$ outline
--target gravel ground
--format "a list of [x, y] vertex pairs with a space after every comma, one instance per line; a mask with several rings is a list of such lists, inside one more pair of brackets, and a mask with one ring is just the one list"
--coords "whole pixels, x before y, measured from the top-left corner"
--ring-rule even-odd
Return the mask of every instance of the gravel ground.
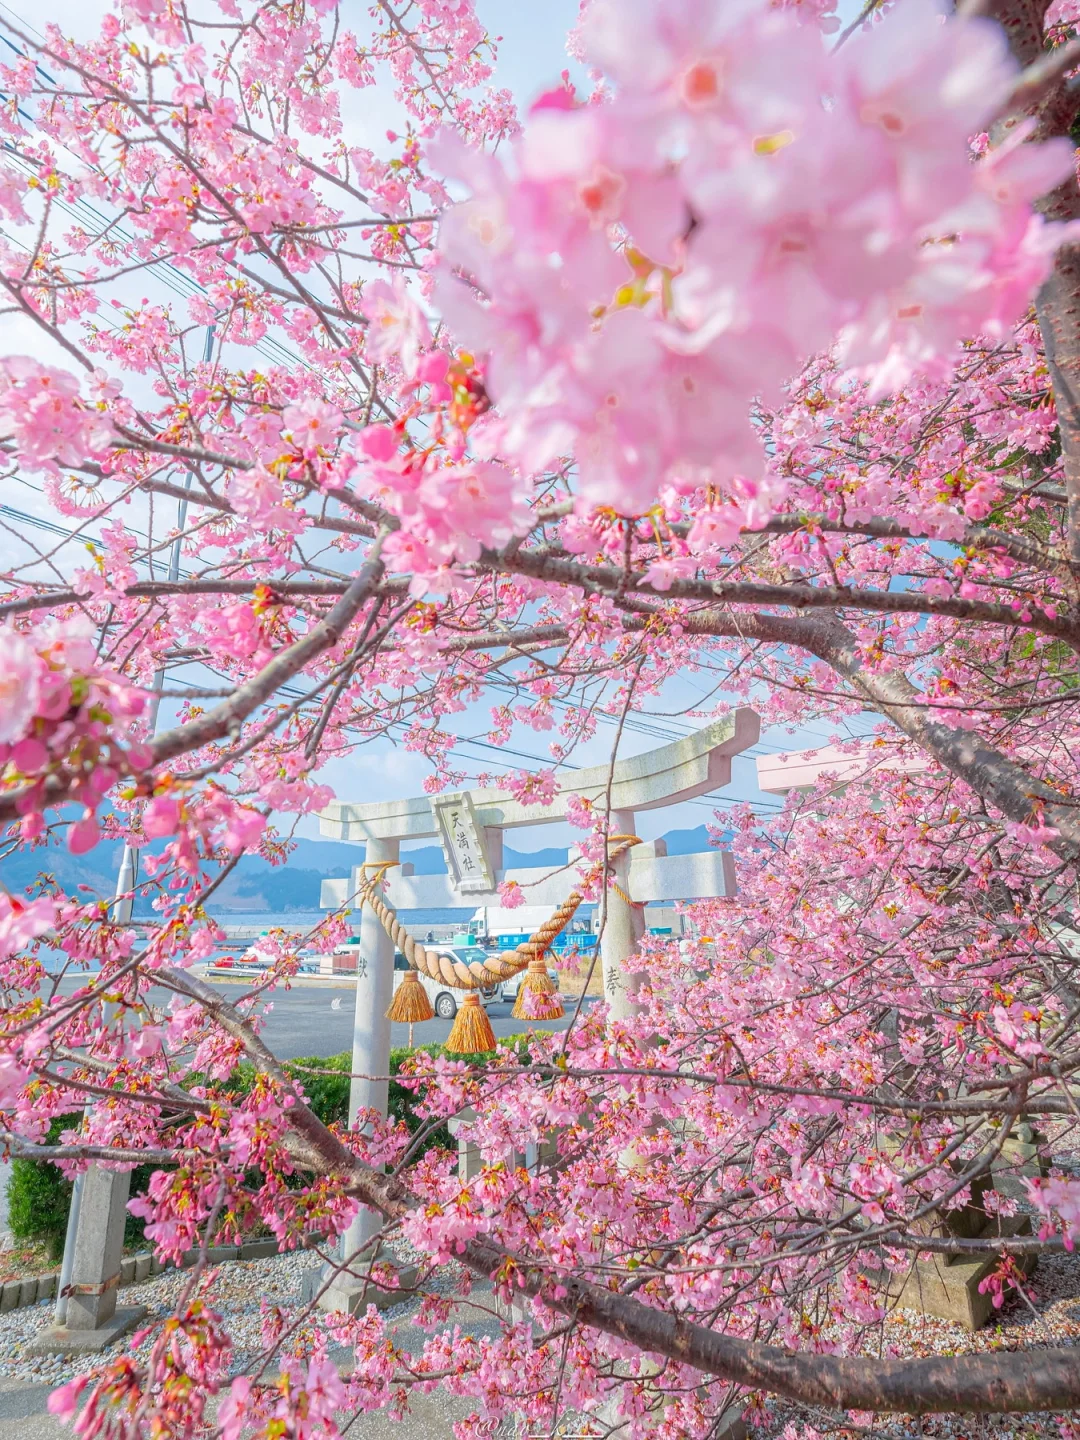
[[[213, 1307], [226, 1318], [228, 1332], [234, 1346], [233, 1371], [238, 1372], [261, 1350], [260, 1329], [261, 1305], [264, 1299], [283, 1309], [300, 1306], [304, 1274], [322, 1263], [317, 1255], [302, 1250], [263, 1259], [221, 1263], [213, 1290]], [[26, 1347], [52, 1320], [55, 1301], [49, 1300], [0, 1315], [0, 1380], [58, 1385], [129, 1349], [131, 1335], [121, 1337], [112, 1347], [93, 1355], [64, 1357], [27, 1354]], [[125, 1286], [120, 1293], [120, 1306], [145, 1305], [149, 1312], [144, 1325], [171, 1315], [193, 1272], [172, 1269], [142, 1283]], [[448, 1291], [456, 1284], [456, 1275], [449, 1269], [425, 1285], [428, 1290]], [[385, 1312], [389, 1320], [405, 1319], [417, 1302], [411, 1298]], [[154, 1340], [151, 1334], [134, 1353], [146, 1354]], [[397, 1249], [402, 1260], [408, 1247], [399, 1243]]]
[[[954, 1323], [894, 1310], [866, 1346], [867, 1352], [898, 1358], [1072, 1345], [1080, 1347], [1080, 1253], [1054, 1255], [1042, 1258], [1030, 1284], [1035, 1296], [1031, 1306], [1016, 1297], [1006, 1303], [998, 1320], [973, 1333]], [[988, 1417], [938, 1416], [870, 1421], [869, 1417], [850, 1427], [838, 1426], [837, 1413], [775, 1403], [769, 1407], [769, 1423], [757, 1434], [762, 1438], [779, 1435], [787, 1424], [794, 1421], [798, 1435], [802, 1426], [812, 1425], [833, 1440], [870, 1436], [877, 1440], [1019, 1440], [1061, 1440], [1063, 1433], [1056, 1417], [1038, 1414]], [[1080, 1414], [1071, 1416], [1078, 1429], [1067, 1436], [1080, 1435]]]
[[[52, 1320], [52, 1301], [0, 1315], [0, 1440], [70, 1440], [71, 1432], [45, 1412], [49, 1395], [56, 1386], [127, 1349], [130, 1335], [99, 1355], [77, 1358], [31, 1356], [25, 1353], [26, 1344]], [[260, 1350], [259, 1327], [261, 1300], [286, 1307], [299, 1304], [304, 1273], [322, 1263], [314, 1254], [302, 1251], [266, 1259], [222, 1264], [215, 1286], [214, 1305], [223, 1311], [234, 1346], [233, 1369], [238, 1371]], [[369, 1440], [447, 1440], [455, 1421], [464, 1420], [474, 1409], [472, 1402], [439, 1392], [413, 1395], [408, 1419], [402, 1422], [378, 1412], [362, 1416], [354, 1432]], [[124, 1287], [120, 1303], [147, 1305], [152, 1320], [170, 1314], [192, 1272], [171, 1271], [139, 1285]], [[457, 1313], [454, 1318], [474, 1333], [494, 1333], [496, 1326], [489, 1315], [474, 1309]], [[418, 1350], [426, 1337], [407, 1323], [399, 1331], [399, 1343]], [[410, 1300], [386, 1312], [390, 1320], [405, 1321], [415, 1302]], [[428, 1289], [450, 1289], [457, 1276], [450, 1270], [436, 1278]], [[348, 1352], [330, 1350], [338, 1364], [348, 1365]], [[497, 1440], [507, 1432], [503, 1426], [492, 1437]], [[144, 1353], [152, 1341], [148, 1338], [137, 1353]]]
[[[901, 1356], [972, 1352], [1035, 1345], [1080, 1344], [1080, 1256], [1055, 1255], [1042, 1260], [1033, 1282], [1036, 1293], [1033, 1308], [1013, 1300], [998, 1320], [973, 1335], [957, 1325], [896, 1310], [867, 1340], [866, 1350]], [[878, 1440], [1041, 1440], [1060, 1440], [1062, 1433], [1055, 1419], [1046, 1416], [971, 1418], [926, 1417], [922, 1420], [868, 1421], [846, 1428], [835, 1412], [823, 1412], [782, 1404], [769, 1405], [764, 1425], [751, 1433], [762, 1440], [779, 1435], [793, 1421], [797, 1431], [809, 1424], [837, 1439], [871, 1435]], [[213, 1302], [227, 1317], [229, 1333], [236, 1347], [234, 1368], [240, 1369], [259, 1348], [260, 1303], [264, 1298], [285, 1308], [299, 1304], [303, 1273], [321, 1262], [309, 1252], [300, 1251], [267, 1259], [221, 1265]], [[71, 1358], [27, 1355], [25, 1347], [52, 1318], [52, 1301], [0, 1315], [0, 1389], [9, 1390], [12, 1385], [56, 1386], [125, 1349], [131, 1337], [125, 1337], [103, 1355]], [[172, 1270], [144, 1283], [123, 1288], [122, 1303], [147, 1305], [151, 1319], [170, 1315], [191, 1273]], [[406, 1320], [413, 1302], [407, 1302], [387, 1313], [391, 1319]], [[467, 1328], [488, 1330], [487, 1318], [474, 1311]], [[435, 1288], [450, 1288], [454, 1278], [449, 1274], [435, 1281]]]
[[[260, 1303], [263, 1297], [283, 1307], [299, 1303], [303, 1272], [320, 1262], [310, 1252], [299, 1251], [260, 1260], [227, 1262], [219, 1267], [220, 1273], [215, 1292], [215, 1306], [227, 1314], [229, 1332], [238, 1351], [250, 1351], [259, 1345]], [[0, 1377], [35, 1383], [61, 1383], [126, 1350], [131, 1336], [122, 1337], [115, 1345], [96, 1355], [77, 1357], [27, 1355], [25, 1346], [51, 1322], [55, 1301], [47, 1300], [0, 1316]], [[125, 1286], [120, 1293], [120, 1306], [145, 1305], [149, 1310], [148, 1321], [170, 1315], [191, 1276], [191, 1271], [171, 1270], [139, 1284]], [[149, 1349], [149, 1337], [139, 1351]]]

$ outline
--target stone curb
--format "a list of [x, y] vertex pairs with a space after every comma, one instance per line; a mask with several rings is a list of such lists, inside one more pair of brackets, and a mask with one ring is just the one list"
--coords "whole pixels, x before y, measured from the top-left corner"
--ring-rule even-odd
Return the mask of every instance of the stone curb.
[[[17, 1278], [6, 1282], [0, 1288], [0, 1315], [55, 1296], [59, 1277], [58, 1271], [46, 1275]], [[293, 1251], [281, 1250], [275, 1239], [252, 1240], [239, 1245], [209, 1246], [205, 1258], [209, 1264], [218, 1264], [226, 1261], [263, 1259], [293, 1252], [323, 1241], [324, 1236], [312, 1234], [304, 1237], [304, 1244]], [[122, 1258], [119, 1283], [121, 1287], [140, 1282], [174, 1268], [187, 1268], [196, 1263], [200, 1251], [194, 1249], [184, 1252], [180, 1267], [169, 1261], [160, 1261], [150, 1250]]]

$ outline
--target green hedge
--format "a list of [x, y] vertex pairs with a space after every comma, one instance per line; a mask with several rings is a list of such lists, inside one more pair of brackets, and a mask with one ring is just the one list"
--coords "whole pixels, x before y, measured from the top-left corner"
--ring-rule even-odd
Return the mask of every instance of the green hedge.
[[[16, 1239], [35, 1244], [44, 1244], [50, 1260], [58, 1261], [63, 1250], [72, 1185], [53, 1164], [16, 1158], [11, 1162], [11, 1171], [7, 1184], [8, 1222], [11, 1233]], [[54, 1120], [46, 1135], [44, 1143], [57, 1144], [60, 1132], [78, 1121], [78, 1115], [67, 1115]]]
[[[43, 1245], [50, 1260], [57, 1261], [63, 1253], [72, 1185], [53, 1163], [14, 1158], [7, 1184], [8, 1224], [13, 1237], [24, 1242]], [[59, 1144], [61, 1132], [78, 1125], [81, 1115], [74, 1113], [53, 1119], [43, 1143]], [[143, 1240], [145, 1221], [128, 1213], [125, 1224], [125, 1245], [137, 1245]], [[145, 1164], [132, 1170], [131, 1194], [145, 1193], [154, 1167]]]
[[[13, 1159], [7, 1186], [9, 1226], [14, 1239], [45, 1246], [51, 1260], [57, 1261], [63, 1252], [72, 1185], [52, 1162]], [[327, 1057], [301, 1057], [285, 1065], [302, 1084], [315, 1114], [326, 1124], [347, 1123], [352, 1053], [347, 1052]], [[414, 1110], [421, 1095], [392, 1078], [389, 1087], [389, 1113], [415, 1133], [423, 1122]], [[480, 1055], [456, 1055], [436, 1043], [423, 1046], [395, 1048], [390, 1054], [390, 1074], [395, 1077], [412, 1056], [421, 1054], [465, 1060], [475, 1064], [486, 1063], [495, 1058], [495, 1051]], [[453, 1149], [453, 1141], [445, 1122], [429, 1131], [421, 1152], [437, 1146]], [[243, 1092], [253, 1083], [254, 1069], [246, 1063], [238, 1067], [225, 1088]], [[45, 1143], [58, 1144], [60, 1132], [79, 1123], [78, 1113], [55, 1118], [49, 1129]], [[139, 1166], [132, 1172], [131, 1195], [145, 1194], [154, 1166]], [[136, 1245], [143, 1239], [143, 1219], [129, 1214], [125, 1229], [125, 1244]], [[528, 1035], [515, 1035], [500, 1043], [513, 1046], [522, 1058], [527, 1059]]]
[[[312, 1109], [325, 1124], [347, 1122], [350, 1081], [351, 1053], [344, 1053], [330, 1057], [300, 1058], [287, 1063], [286, 1068], [292, 1070], [303, 1085]], [[390, 1077], [400, 1074], [407, 1061], [419, 1055], [465, 1061], [474, 1064], [487, 1064], [496, 1058], [496, 1051], [467, 1055], [450, 1052], [441, 1044], [432, 1043], [414, 1047], [398, 1047], [390, 1051]], [[389, 1085], [388, 1108], [390, 1116], [396, 1120], [403, 1120], [414, 1135], [424, 1123], [416, 1113], [416, 1104], [422, 1100], [422, 1093], [391, 1078]], [[422, 1151], [439, 1146], [453, 1150], [454, 1143], [447, 1124], [443, 1123], [428, 1132]], [[529, 1035], [525, 1033], [508, 1037], [499, 1043], [514, 1048], [520, 1058], [527, 1060]]]

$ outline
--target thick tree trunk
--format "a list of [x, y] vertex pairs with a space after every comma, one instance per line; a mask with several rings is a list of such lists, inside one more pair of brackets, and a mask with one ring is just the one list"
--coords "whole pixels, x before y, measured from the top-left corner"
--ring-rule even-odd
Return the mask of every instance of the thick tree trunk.
[[[1066, 496], [1068, 554], [1073, 561], [1080, 561], [1080, 247], [1066, 246], [1058, 253], [1054, 269], [1037, 297], [1036, 310], [1051, 378], [1059, 428]], [[1080, 215], [1080, 192], [1074, 180], [1050, 196], [1054, 208], [1064, 212], [1061, 218], [1077, 219]]]
[[854, 636], [839, 620], [819, 621], [800, 618], [720, 611], [700, 613], [681, 619], [686, 632], [734, 636], [796, 646], [818, 657], [918, 746], [1015, 823], [1029, 824], [1038, 820], [1057, 829], [1060, 837], [1049, 846], [1064, 859], [1075, 860], [1080, 856], [1080, 806], [1064, 800], [1060, 793], [1029, 774], [1023, 767], [984, 741], [977, 733], [935, 720], [926, 698], [900, 673], [864, 665]]
[[[1071, 244], [1059, 250], [1053, 271], [1036, 299], [1036, 311], [1050, 373], [1059, 425], [1066, 493], [1068, 550], [1072, 561], [1080, 560], [1080, 247]], [[1045, 51], [1043, 28], [1048, 4], [1043, 0], [990, 0], [985, 12], [1003, 25], [1014, 57], [1025, 68], [1038, 61]], [[1038, 123], [1030, 138], [1035, 141], [1069, 136], [1080, 106], [1080, 96], [1072, 83], [1062, 80], [1031, 110]], [[1051, 221], [1072, 221], [1080, 217], [1080, 190], [1075, 175], [1044, 197], [1035, 207]], [[999, 127], [1000, 139], [1019, 116]]]
[[[1012, 822], [1026, 824], [1040, 821], [1058, 830], [1059, 838], [1049, 847], [1068, 861], [1080, 858], [1080, 805], [1074, 804], [981, 738], [978, 733], [938, 721], [928, 701], [901, 673], [863, 664], [854, 635], [837, 619], [771, 614], [725, 607], [682, 614], [677, 618], [683, 632], [800, 648], [825, 662], [835, 673], [904, 734]], [[605, 570], [561, 562], [557, 580], [610, 594], [617, 587]], [[641, 631], [656, 623], [661, 614], [640, 600], [623, 597], [615, 603], [634, 606], [623, 621], [626, 631]], [[569, 629], [550, 625], [522, 633], [523, 641], [555, 644], [569, 637]], [[478, 637], [480, 643], [491, 644], [494, 637]], [[515, 557], [514, 568], [527, 568]], [[499, 637], [498, 644], [506, 644], [510, 637]], [[547, 561], [545, 569], [554, 570], [554, 562]]]

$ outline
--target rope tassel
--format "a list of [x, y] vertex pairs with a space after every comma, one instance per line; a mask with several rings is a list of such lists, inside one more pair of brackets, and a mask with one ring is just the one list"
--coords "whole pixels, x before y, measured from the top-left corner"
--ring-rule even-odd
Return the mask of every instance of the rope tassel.
[[386, 1017], [396, 1023], [412, 1024], [432, 1019], [435, 1013], [428, 996], [420, 981], [418, 971], [410, 968], [404, 975], [401, 983], [394, 995], [390, 1006], [386, 1013]]
[[493, 1051], [496, 1046], [496, 1040], [488, 1017], [476, 992], [472, 991], [466, 994], [458, 1011], [446, 1043], [446, 1050], [460, 1054], [476, 1054]]
[[531, 958], [520, 985], [512, 1013], [514, 1019], [548, 1020], [562, 1017], [565, 1013], [557, 987], [548, 974], [543, 954]]

